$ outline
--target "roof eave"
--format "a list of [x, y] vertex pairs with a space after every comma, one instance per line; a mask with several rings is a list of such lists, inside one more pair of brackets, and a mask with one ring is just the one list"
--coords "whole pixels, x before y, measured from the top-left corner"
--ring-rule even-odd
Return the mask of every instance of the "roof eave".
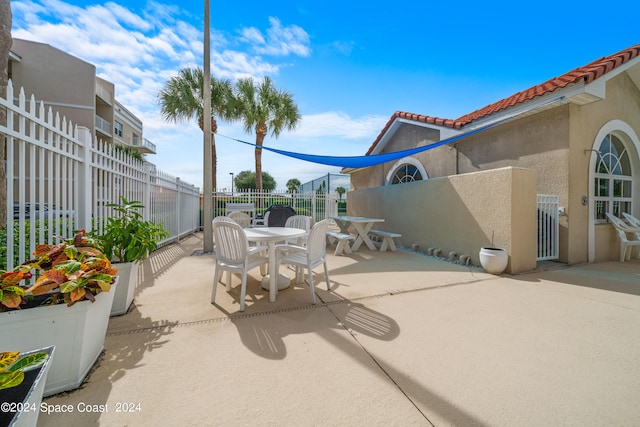
[[17, 54], [14, 52], [10, 50], [9, 53], [9, 60], [12, 61], [17, 62], [21, 62], [21, 57]]
[[524, 117], [547, 109], [556, 107], [561, 103], [567, 102], [579, 105], [584, 105], [604, 99], [606, 95], [606, 82], [625, 71], [639, 89], [640, 87], [640, 57], [637, 45], [613, 55], [595, 61], [583, 67], [578, 68], [546, 82], [523, 91], [476, 111], [454, 120], [449, 120], [403, 112], [396, 112], [387, 123], [365, 155], [372, 155], [380, 153], [404, 123], [439, 130], [441, 140], [511, 117]]
[[441, 140], [461, 133], [461, 131], [450, 126], [434, 124], [435, 123], [426, 123], [421, 121], [408, 119], [406, 118], [394, 117], [388, 128], [379, 137], [375, 144], [369, 150], [366, 155], [373, 155], [381, 153], [384, 148], [389, 142], [400, 127], [404, 124], [408, 124], [440, 131]]

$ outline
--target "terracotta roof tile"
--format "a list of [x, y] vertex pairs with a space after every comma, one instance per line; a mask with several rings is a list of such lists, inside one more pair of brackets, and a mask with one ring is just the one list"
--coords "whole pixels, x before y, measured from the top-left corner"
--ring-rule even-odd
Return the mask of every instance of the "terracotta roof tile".
[[459, 129], [472, 122], [481, 118], [551, 92], [557, 89], [582, 81], [590, 83], [640, 55], [640, 43], [612, 55], [598, 59], [584, 66], [577, 68], [557, 77], [552, 78], [547, 81], [482, 108], [453, 120], [434, 117], [405, 112], [395, 112], [380, 133], [365, 155], [370, 154], [390, 127], [395, 119], [400, 118], [436, 125]]

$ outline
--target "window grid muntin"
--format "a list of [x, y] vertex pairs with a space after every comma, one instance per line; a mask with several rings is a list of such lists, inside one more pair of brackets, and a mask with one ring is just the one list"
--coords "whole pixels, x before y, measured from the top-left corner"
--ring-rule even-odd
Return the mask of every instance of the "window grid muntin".
[[393, 176], [391, 184], [396, 184], [410, 182], [419, 181], [423, 179], [421, 174], [417, 167], [411, 164], [404, 164], [397, 168]]
[[618, 217], [624, 212], [630, 213], [632, 202], [632, 178], [629, 154], [620, 139], [613, 134], [609, 134], [603, 140], [599, 148], [599, 154], [596, 166], [594, 193], [594, 216], [597, 223], [607, 223], [605, 212], [608, 212]]

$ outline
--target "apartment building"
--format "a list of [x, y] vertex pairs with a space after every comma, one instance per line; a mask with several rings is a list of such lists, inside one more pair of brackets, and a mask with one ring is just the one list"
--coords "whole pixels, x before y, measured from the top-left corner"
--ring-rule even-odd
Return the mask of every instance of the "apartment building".
[[113, 143], [131, 146], [143, 154], [156, 154], [156, 148], [154, 144], [143, 137], [143, 122], [115, 99], [115, 84], [96, 76], [96, 66], [47, 44], [14, 38], [8, 67], [9, 77], [13, 82], [15, 87], [23, 87], [27, 98], [33, 94], [37, 102], [43, 102], [46, 108], [51, 108], [75, 124], [86, 127], [99, 139]]

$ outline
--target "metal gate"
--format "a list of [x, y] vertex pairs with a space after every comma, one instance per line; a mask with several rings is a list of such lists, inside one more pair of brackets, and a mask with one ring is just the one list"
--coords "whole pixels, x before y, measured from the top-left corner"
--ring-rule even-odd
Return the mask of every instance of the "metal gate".
[[559, 258], [559, 220], [559, 203], [558, 196], [538, 194], [537, 197], [537, 260], [550, 260]]

